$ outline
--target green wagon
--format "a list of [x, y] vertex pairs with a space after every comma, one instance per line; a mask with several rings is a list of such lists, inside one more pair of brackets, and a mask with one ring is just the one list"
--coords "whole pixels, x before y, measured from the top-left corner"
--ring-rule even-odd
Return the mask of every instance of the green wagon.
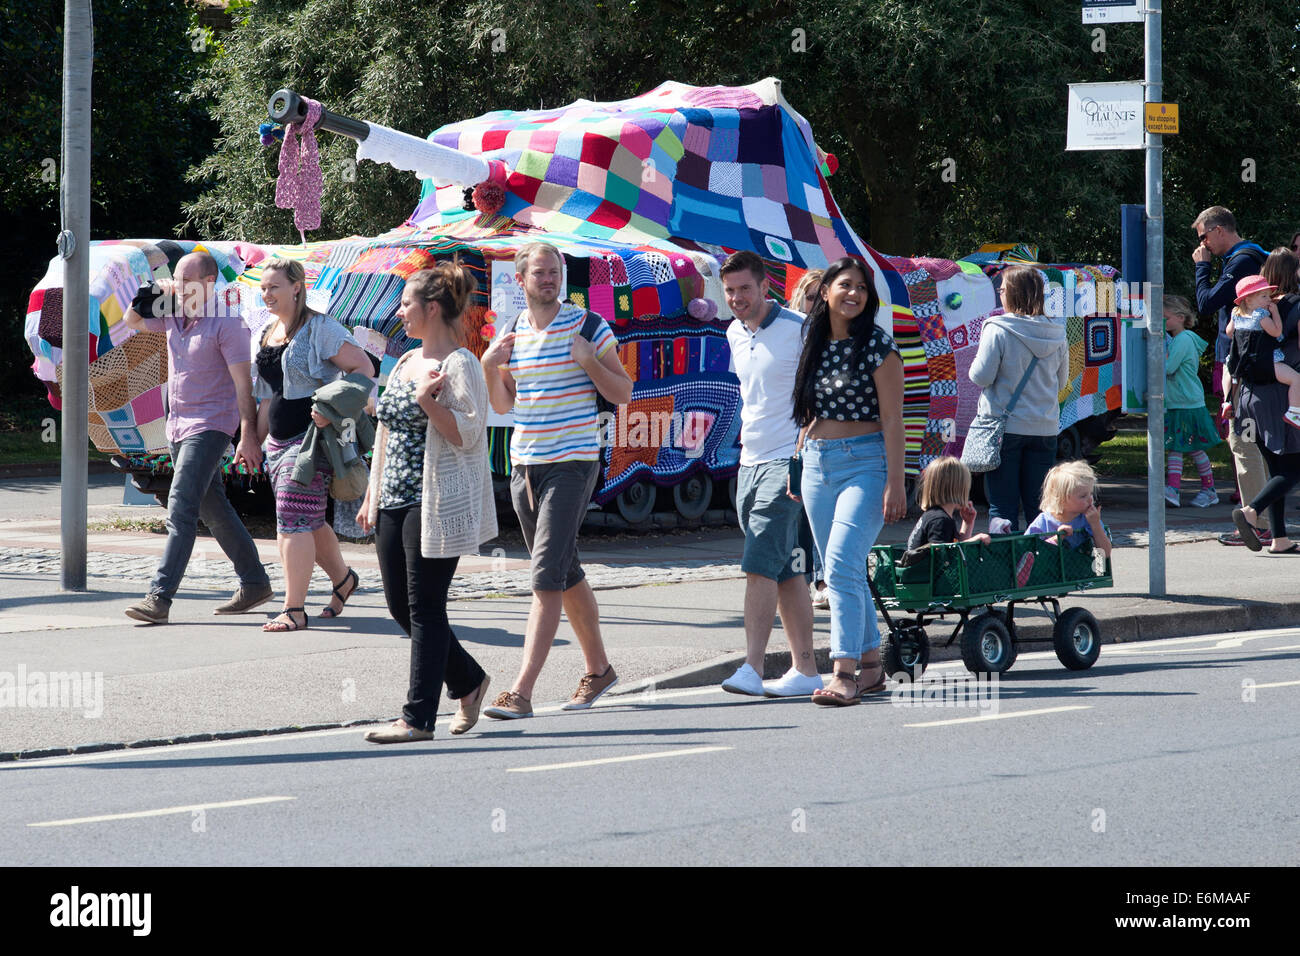
[[[1078, 550], [1048, 542], [1049, 534], [998, 536], [987, 545], [973, 542], [929, 546], [912, 564], [904, 567], [904, 545], [875, 546], [869, 559], [868, 578], [873, 598], [890, 631], [884, 658], [888, 674], [906, 671], [918, 679], [929, 661], [930, 646], [924, 627], [932, 621], [956, 615], [959, 620], [945, 647], [961, 636], [962, 662], [974, 673], [999, 673], [1010, 669], [1017, 656], [1015, 605], [1032, 602], [1042, 606], [1054, 623], [1053, 644], [1063, 666], [1077, 671], [1092, 667], [1100, 652], [1100, 628], [1093, 614], [1078, 606], [1061, 610], [1059, 598], [1070, 593], [1113, 585], [1110, 558], [1094, 550], [1090, 541]], [[1005, 603], [1005, 612], [995, 606]]]

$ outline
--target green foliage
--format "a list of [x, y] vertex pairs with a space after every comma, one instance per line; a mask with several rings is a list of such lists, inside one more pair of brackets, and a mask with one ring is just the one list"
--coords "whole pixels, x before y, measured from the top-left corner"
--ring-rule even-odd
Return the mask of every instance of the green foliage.
[[[178, 0], [118, 0], [94, 5], [95, 57], [92, 85], [92, 236], [168, 237], [174, 234], [182, 202], [198, 191], [185, 183], [185, 172], [209, 146], [215, 130], [202, 103], [182, 101], [196, 81], [200, 65], [216, 51], [195, 51], [194, 10]], [[54, 254], [59, 227], [58, 168], [60, 153], [64, 3], [53, 0], [0, 3], [0, 90], [0, 256], [7, 277], [0, 291], [0, 377], [6, 391], [45, 394], [30, 372], [31, 354], [21, 339], [28, 296]]]
[[[634, 95], [670, 78], [697, 85], [744, 84], [769, 75], [780, 77], [787, 100], [810, 120], [821, 147], [838, 155], [841, 165], [832, 185], [850, 223], [882, 252], [960, 257], [987, 241], [1029, 241], [1049, 260], [1118, 263], [1118, 205], [1144, 202], [1143, 152], [1065, 153], [1065, 104], [1068, 83], [1142, 78], [1143, 26], [1109, 24], [1103, 52], [1076, 8], [1027, 0], [851, 0], [833, 5], [749, 0], [728, 4], [657, 0], [534, 6], [483, 0], [462, 3], [385, 0], [257, 0], [197, 94], [215, 100], [223, 134], [217, 151], [194, 172], [208, 187], [188, 213], [203, 230], [263, 239], [293, 239], [291, 214], [272, 207], [276, 150], [261, 151], [253, 134], [272, 90], [288, 85], [341, 113], [425, 135], [440, 124], [488, 112]], [[1203, 207], [1220, 202], [1237, 211], [1245, 234], [1270, 246], [1300, 227], [1300, 214], [1287, 206], [1300, 189], [1291, 131], [1300, 127], [1296, 8], [1292, 0], [1238, 0], [1228, 16], [1209, 16], [1186, 0], [1167, 0], [1164, 11], [1164, 96], [1183, 105], [1183, 134], [1164, 139], [1168, 286], [1184, 292], [1191, 283], [1189, 221]], [[326, 182], [321, 236], [379, 233], [401, 221], [414, 205], [419, 188], [411, 175], [363, 164], [351, 183], [340, 176], [355, 146], [327, 133], [321, 137]], [[1241, 160], [1249, 155], [1258, 163], [1255, 183], [1242, 182]], [[505, 51], [492, 49], [500, 31]]]

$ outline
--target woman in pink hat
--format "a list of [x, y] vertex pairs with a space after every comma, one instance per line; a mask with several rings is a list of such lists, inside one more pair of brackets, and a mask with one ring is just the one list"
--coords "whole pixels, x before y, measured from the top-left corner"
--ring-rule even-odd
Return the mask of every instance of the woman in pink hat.
[[1272, 354], [1274, 378], [1288, 387], [1288, 409], [1283, 418], [1287, 424], [1300, 428], [1300, 372], [1286, 363], [1281, 345], [1284, 340], [1282, 320], [1271, 294], [1278, 288], [1260, 274], [1241, 279], [1236, 286], [1236, 305], [1226, 331], [1230, 337], [1238, 327], [1245, 332], [1262, 331], [1276, 339], [1278, 343]]

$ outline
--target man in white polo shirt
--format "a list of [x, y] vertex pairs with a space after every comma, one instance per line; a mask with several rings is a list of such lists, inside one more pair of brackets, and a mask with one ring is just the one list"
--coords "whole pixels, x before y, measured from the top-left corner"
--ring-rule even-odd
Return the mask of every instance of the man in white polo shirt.
[[[748, 250], [731, 255], [720, 270], [724, 293], [736, 319], [727, 328], [733, 370], [739, 378], [741, 398], [741, 451], [736, 504], [745, 536], [742, 569], [746, 574], [745, 604], [746, 662], [721, 684], [724, 690], [743, 695], [780, 697], [809, 695], [823, 686], [815, 664], [812, 645], [813, 613], [805, 579], [806, 555], [795, 569], [801, 504], [787, 493], [791, 464], [799, 434], [793, 418], [793, 390], [803, 342], [801, 317], [767, 297], [769, 288], [761, 258]], [[766, 682], [762, 680], [765, 653], [777, 608], [791, 648], [792, 667], [782, 678]]]

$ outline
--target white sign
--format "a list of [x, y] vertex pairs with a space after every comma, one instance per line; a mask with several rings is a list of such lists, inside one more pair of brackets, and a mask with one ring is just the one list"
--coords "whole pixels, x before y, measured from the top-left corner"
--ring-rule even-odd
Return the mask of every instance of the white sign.
[[1144, 99], [1143, 84], [1139, 81], [1124, 83], [1090, 83], [1069, 85], [1066, 150], [1138, 149], [1144, 147]]
[[1082, 23], [1087, 24], [1124, 22], [1142, 22], [1145, 14], [1145, 5], [1143, 0], [1082, 0]]

